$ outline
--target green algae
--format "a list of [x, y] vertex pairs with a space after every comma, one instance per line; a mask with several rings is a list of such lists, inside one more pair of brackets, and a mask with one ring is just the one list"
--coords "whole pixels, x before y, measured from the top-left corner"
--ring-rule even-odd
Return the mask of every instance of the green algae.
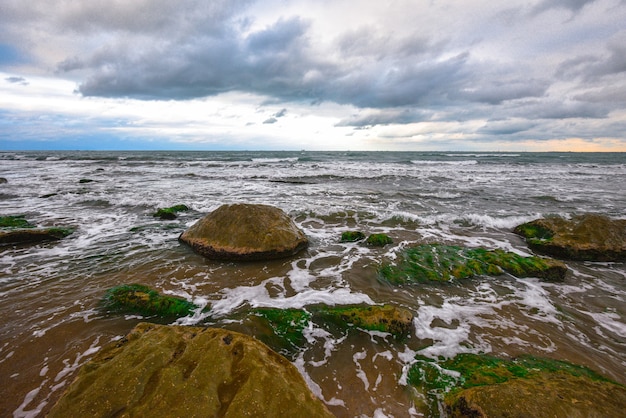
[[626, 260], [626, 219], [612, 219], [604, 215], [589, 213], [574, 216], [570, 219], [555, 216], [538, 219], [518, 226], [512, 231], [524, 237], [528, 245], [533, 251], [561, 259], [588, 261], [618, 262]]
[[535, 222], [529, 222], [515, 227], [514, 231], [515, 233], [523, 236], [528, 239], [549, 240], [553, 238], [554, 234], [551, 230]]
[[265, 319], [271, 327], [274, 334], [293, 347], [299, 347], [304, 341], [303, 330], [307, 327], [311, 318], [311, 314], [304, 310], [291, 308], [287, 309], [271, 308], [259, 308], [252, 310], [253, 314]]
[[344, 243], [347, 242], [356, 242], [365, 239], [365, 234], [359, 231], [346, 231], [342, 233], [340, 242]]
[[18, 215], [14, 216], [0, 216], [0, 228], [34, 228], [35, 226], [26, 220], [24, 215]]
[[47, 232], [50, 236], [57, 239], [61, 239], [66, 237], [74, 233], [74, 229], [73, 228], [61, 227], [52, 227], [48, 228], [44, 228], [43, 231]]
[[267, 344], [279, 350], [290, 352], [301, 347], [306, 342], [303, 332], [310, 322], [314, 322], [322, 326], [345, 330], [355, 327], [365, 330], [385, 332], [392, 335], [398, 340], [402, 340], [408, 336], [412, 329], [413, 316], [408, 310], [390, 305], [362, 306], [336, 306], [318, 305], [303, 309], [257, 308], [252, 310], [252, 315], [265, 321], [269, 326], [275, 337], [262, 337]]
[[553, 380], [562, 382], [572, 378], [595, 382], [603, 382], [615, 385], [621, 386], [590, 369], [582, 366], [563, 361], [526, 355], [511, 359], [503, 359], [483, 354], [472, 354], [464, 353], [450, 359], [439, 361], [434, 360], [418, 355], [415, 362], [410, 368], [407, 375], [407, 382], [418, 389], [427, 396], [429, 408], [433, 411], [437, 410], [437, 403], [445, 398], [446, 404], [454, 404], [457, 400], [458, 394], [467, 389], [485, 386], [499, 385], [518, 380], [540, 382], [539, 386], [545, 382]]
[[178, 212], [187, 211], [190, 209], [184, 204], [180, 204], [171, 207], [165, 208], [159, 208], [153, 215], [153, 217], [159, 217], [160, 219], [171, 220], [176, 219]]
[[563, 279], [566, 269], [565, 265], [557, 261], [536, 257], [524, 257], [517, 254], [500, 250], [488, 250], [481, 248], [467, 248], [463, 247], [437, 244], [425, 244], [408, 248], [401, 253], [396, 264], [384, 264], [379, 271], [382, 277], [387, 281], [393, 284], [418, 283], [429, 282], [447, 282], [454, 279], [464, 279], [479, 275], [485, 275], [496, 276], [507, 272], [517, 277], [530, 277], [534, 276], [556, 281]]
[[491, 355], [463, 353], [439, 363], [435, 361], [419, 355], [417, 361], [410, 369], [408, 375], [408, 381], [411, 385], [424, 388], [428, 391], [435, 390], [467, 389], [472, 387], [504, 383], [512, 379], [531, 379], [543, 373], [562, 373], [576, 377], [583, 377], [594, 381], [613, 382], [605, 377], [586, 367], [563, 361], [527, 355], [523, 355], [512, 359], [502, 359]]
[[156, 291], [144, 285], [138, 284], [126, 284], [111, 288], [106, 293], [103, 300], [103, 304], [106, 310], [115, 312], [128, 313], [133, 313], [148, 316], [158, 316], [164, 318], [176, 318], [191, 315], [197, 306], [186, 300], [174, 297], [161, 295]]
[[378, 233], [380, 234], [372, 234], [367, 238], [366, 243], [371, 246], [382, 247], [386, 246], [385, 245], [393, 243], [392, 239], [387, 235], [382, 233]]
[[413, 315], [408, 310], [389, 305], [377, 306], [347, 306], [331, 307], [329, 306], [319, 307], [314, 311], [314, 316], [324, 322], [330, 322], [345, 328], [346, 323], [365, 330], [385, 332], [392, 334], [396, 339], [401, 340], [408, 336], [412, 328]]

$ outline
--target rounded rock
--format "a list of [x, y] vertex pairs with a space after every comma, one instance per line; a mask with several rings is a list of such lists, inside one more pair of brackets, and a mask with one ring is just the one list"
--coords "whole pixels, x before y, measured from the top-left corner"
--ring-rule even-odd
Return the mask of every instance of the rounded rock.
[[207, 215], [181, 234], [179, 240], [190, 246], [195, 252], [210, 259], [223, 260], [266, 260], [287, 257], [294, 255], [308, 246], [308, 241], [305, 235], [281, 209], [267, 205], [253, 204], [231, 204], [222, 206]]

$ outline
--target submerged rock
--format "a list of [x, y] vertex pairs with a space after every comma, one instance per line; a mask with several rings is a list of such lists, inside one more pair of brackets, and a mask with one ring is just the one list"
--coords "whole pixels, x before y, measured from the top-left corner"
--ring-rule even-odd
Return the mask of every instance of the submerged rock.
[[196, 252], [210, 259], [229, 260], [263, 260], [287, 257], [295, 254], [307, 247], [308, 241], [305, 235], [282, 210], [268, 205], [248, 204], [232, 204], [222, 206], [207, 215], [181, 234], [179, 239], [190, 246]]
[[[389, 305], [359, 306], [337, 306], [317, 305], [302, 309], [259, 308], [254, 310], [252, 314], [264, 318], [269, 324], [276, 336], [288, 344], [278, 344], [277, 348], [284, 348], [289, 349], [299, 347], [306, 342], [302, 332], [312, 321], [323, 327], [330, 324], [344, 330], [353, 327], [369, 330], [389, 333], [399, 340], [407, 337], [412, 329], [413, 314], [406, 309]], [[275, 345], [268, 340], [268, 344]]]
[[311, 318], [311, 314], [303, 309], [298, 309], [290, 308], [286, 309], [274, 308], [257, 308], [252, 311], [252, 314], [261, 318], [267, 322], [278, 340], [271, 339], [263, 340], [270, 346], [278, 350], [285, 350], [289, 351], [303, 345], [305, 341], [303, 331], [308, 325]]
[[626, 388], [609, 380], [587, 368], [569, 363], [550, 359], [524, 356], [509, 361], [486, 355], [462, 354], [439, 363], [432, 360], [419, 357], [408, 373], [408, 382], [429, 396], [431, 409], [436, 410], [437, 399], [443, 399], [447, 414], [452, 417], [507, 417], [511, 416], [536, 417], [601, 417], [620, 416], [626, 406]]
[[626, 261], [626, 219], [613, 220], [603, 215], [591, 214], [583, 215], [575, 216], [570, 220], [559, 217], [552, 217], [539, 219], [517, 226], [513, 231], [526, 238], [529, 247], [539, 253], [545, 254], [559, 258], [575, 260], [600, 261]]
[[177, 213], [183, 211], [187, 211], [190, 209], [186, 205], [182, 204], [170, 207], [166, 208], [159, 208], [153, 215], [153, 217], [158, 217], [164, 220], [172, 220], [177, 218]]
[[158, 292], [146, 286], [138, 284], [127, 284], [114, 287], [107, 291], [103, 300], [103, 307], [109, 311], [138, 314], [149, 316], [158, 316], [164, 318], [176, 318], [191, 315], [197, 306], [190, 302], [176, 297], [160, 295]]
[[322, 307], [314, 314], [324, 320], [342, 324], [349, 324], [366, 330], [386, 332], [391, 334], [398, 339], [402, 339], [408, 336], [412, 329], [413, 314], [406, 309], [389, 305], [375, 306]]
[[0, 184], [4, 184], [9, 182], [8, 181], [6, 178], [2, 177], [0, 177]]
[[0, 217], [0, 245], [4, 244], [6, 245], [35, 244], [50, 241], [60, 240], [73, 233], [75, 229], [63, 227], [58, 227], [38, 228], [26, 220], [24, 215], [18, 215], [14, 216], [4, 216]]
[[15, 229], [3, 231], [0, 231], [0, 244], [34, 244], [60, 240], [72, 234], [74, 230], [70, 228], [51, 227], [49, 228], [34, 228], [30, 227], [27, 229]]
[[367, 238], [366, 243], [367, 244], [371, 246], [382, 247], [383, 247], [394, 242], [392, 240], [388, 235], [381, 233], [377, 234], [372, 234]]
[[398, 284], [433, 281], [449, 281], [454, 278], [463, 279], [478, 275], [499, 275], [506, 272], [518, 277], [537, 277], [552, 281], [563, 281], [567, 268], [562, 262], [538, 257], [524, 257], [513, 253], [500, 250], [488, 250], [481, 248], [469, 248], [436, 244], [424, 244], [405, 249], [399, 256], [396, 265], [389, 264], [383, 265], [380, 271], [382, 277], [391, 283]]
[[9, 215], [10, 216], [0, 216], [0, 228], [34, 228], [35, 226], [26, 220], [24, 215], [17, 215], [13, 216]]
[[254, 338], [235, 332], [219, 329], [177, 326], [164, 326], [142, 323], [135, 327], [127, 337], [104, 348], [80, 370], [77, 377], [50, 412], [48, 417], [130, 416], [189, 417], [193, 416], [218, 417], [332, 417], [323, 402], [313, 395], [295, 366]]
[[346, 231], [342, 233], [341, 237], [340, 242], [344, 243], [347, 242], [356, 242], [365, 239], [365, 235], [363, 232], [357, 231]]

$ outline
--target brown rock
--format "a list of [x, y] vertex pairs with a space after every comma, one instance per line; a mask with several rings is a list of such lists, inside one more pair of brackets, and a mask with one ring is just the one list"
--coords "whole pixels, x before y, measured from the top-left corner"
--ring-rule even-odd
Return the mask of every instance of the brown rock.
[[516, 227], [514, 232], [525, 237], [530, 248], [537, 252], [564, 259], [596, 261], [626, 261], [626, 219], [614, 220], [602, 215], [592, 214], [586, 214], [573, 217], [569, 220], [558, 217], [542, 218]]
[[167, 326], [141, 323], [125, 338], [106, 347], [80, 369], [77, 377], [51, 411], [48, 417], [108, 417], [113, 416], [208, 417], [333, 417], [323, 403], [311, 393], [300, 373], [291, 363], [254, 338], [228, 330], [195, 327]]
[[208, 258], [227, 260], [264, 260], [292, 256], [309, 245], [306, 236], [282, 210], [271, 206], [252, 204], [232, 204], [222, 206], [204, 217], [186, 231], [178, 238], [183, 242], [191, 246], [194, 251]]
[[449, 416], [454, 418], [461, 417], [489, 418], [520, 417], [566, 417], [570, 418], [617, 417], [622, 416], [626, 402], [626, 389], [620, 385], [562, 373], [545, 373], [532, 379], [514, 379], [500, 384], [472, 387], [446, 399]]

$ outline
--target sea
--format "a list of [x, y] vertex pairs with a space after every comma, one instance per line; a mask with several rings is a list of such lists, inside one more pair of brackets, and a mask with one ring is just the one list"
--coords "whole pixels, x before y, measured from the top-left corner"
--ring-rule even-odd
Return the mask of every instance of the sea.
[[[418, 417], [444, 414], [428, 408], [427, 396], [407, 384], [407, 371], [418, 355], [438, 360], [464, 353], [486, 353], [503, 358], [529, 354], [582, 364], [622, 384], [626, 384], [626, 264], [566, 261], [569, 271], [564, 282], [555, 283], [504, 274], [496, 277], [482, 276], [450, 282], [394, 286], [382, 281], [377, 271], [383, 263], [393, 262], [404, 248], [425, 242], [508, 250], [523, 255], [533, 255], [522, 239], [511, 231], [516, 225], [542, 217], [595, 213], [626, 219], [626, 153], [380, 152], [156, 152], [29, 151], [0, 153], [0, 201], [0, 215], [22, 215], [38, 226], [68, 226], [76, 231], [61, 241], [30, 246], [0, 246], [0, 417], [43, 417], [75, 377], [79, 368], [104, 346], [125, 336], [138, 322], [152, 319], [103, 311], [101, 302], [106, 290], [120, 284], [139, 283], [195, 303], [200, 309], [175, 324], [220, 327], [255, 335], [258, 331], [246, 315], [253, 307], [306, 308], [324, 304], [333, 306], [390, 304], [408, 309], [414, 316], [412, 333], [403, 341], [384, 333], [352, 328], [342, 330], [312, 322], [304, 329], [305, 345], [287, 354], [314, 392], [337, 417]], [[230, 202], [268, 204], [284, 210], [311, 240], [308, 249], [290, 258], [264, 262], [220, 262], [205, 259], [177, 240], [179, 235], [206, 214]], [[386, 233], [394, 242], [382, 248], [340, 242], [341, 232]], [[185, 203], [190, 209], [171, 221], [152, 217], [156, 209]]]

